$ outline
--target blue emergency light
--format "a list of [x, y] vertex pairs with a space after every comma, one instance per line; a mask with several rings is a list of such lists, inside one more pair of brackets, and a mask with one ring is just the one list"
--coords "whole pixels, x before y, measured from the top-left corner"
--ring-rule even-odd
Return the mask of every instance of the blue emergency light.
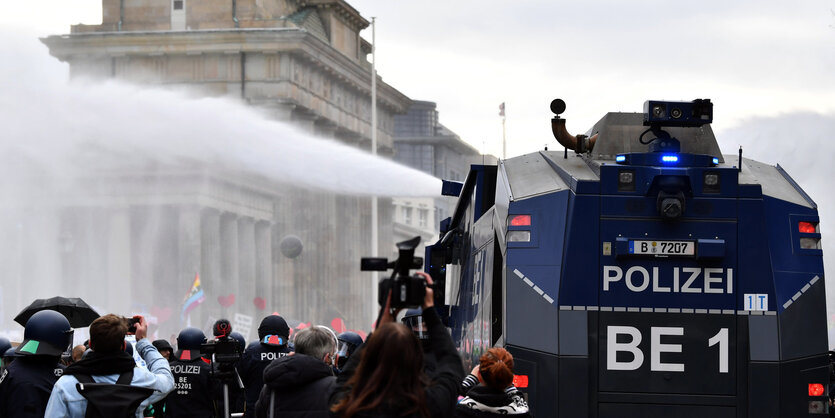
[[665, 154], [667, 155], [662, 155], [661, 160], [662, 162], [669, 163], [676, 163], [680, 160], [679, 159], [678, 155], [677, 155]]

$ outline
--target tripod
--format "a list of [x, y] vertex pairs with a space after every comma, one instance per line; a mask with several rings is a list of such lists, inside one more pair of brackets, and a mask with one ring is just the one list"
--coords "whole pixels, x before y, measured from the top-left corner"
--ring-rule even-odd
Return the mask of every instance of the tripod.
[[229, 397], [229, 387], [231, 383], [237, 388], [241, 390], [244, 389], [243, 383], [234, 366], [234, 363], [230, 363], [220, 362], [218, 371], [215, 371], [214, 365], [214, 361], [212, 364], [212, 377], [219, 380], [222, 384], [223, 392], [223, 401], [224, 409], [223, 418], [229, 418], [242, 417], [244, 414], [230, 414]]

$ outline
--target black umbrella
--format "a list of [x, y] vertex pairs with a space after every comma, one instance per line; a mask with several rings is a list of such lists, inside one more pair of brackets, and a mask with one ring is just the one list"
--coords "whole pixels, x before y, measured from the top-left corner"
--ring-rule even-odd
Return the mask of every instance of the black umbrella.
[[59, 296], [46, 299], [37, 299], [19, 313], [14, 319], [18, 323], [24, 326], [31, 316], [40, 311], [45, 310], [54, 310], [64, 315], [68, 320], [71, 327], [76, 328], [89, 326], [92, 322], [100, 316], [96, 311], [80, 298], [68, 298]]

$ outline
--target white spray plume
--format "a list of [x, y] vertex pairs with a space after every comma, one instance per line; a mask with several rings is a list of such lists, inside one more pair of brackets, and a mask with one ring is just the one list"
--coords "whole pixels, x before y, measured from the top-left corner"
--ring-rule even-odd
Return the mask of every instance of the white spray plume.
[[5, 64], [0, 69], [0, 125], [4, 131], [0, 138], [0, 153], [15, 151], [31, 157], [46, 167], [62, 167], [67, 157], [91, 149], [103, 149], [113, 154], [171, 163], [182, 160], [203, 162], [223, 169], [261, 176], [273, 181], [347, 194], [393, 196], [434, 196], [440, 193], [440, 181], [432, 176], [335, 141], [315, 137], [288, 124], [271, 120], [257, 110], [233, 99], [189, 97], [186, 93], [131, 85], [113, 81], [103, 83], [67, 82], [66, 67], [47, 55], [45, 46], [32, 44], [38, 40], [3, 33], [7, 40], [0, 47], [0, 56]]

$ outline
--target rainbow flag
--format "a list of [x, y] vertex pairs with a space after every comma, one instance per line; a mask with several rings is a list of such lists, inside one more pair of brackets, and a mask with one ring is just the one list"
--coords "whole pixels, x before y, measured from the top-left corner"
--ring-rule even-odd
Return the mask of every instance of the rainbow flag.
[[185, 296], [182, 310], [181, 317], [185, 318], [189, 313], [205, 300], [204, 292], [202, 290], [200, 281], [199, 274], [196, 274], [194, 281], [188, 294]]

